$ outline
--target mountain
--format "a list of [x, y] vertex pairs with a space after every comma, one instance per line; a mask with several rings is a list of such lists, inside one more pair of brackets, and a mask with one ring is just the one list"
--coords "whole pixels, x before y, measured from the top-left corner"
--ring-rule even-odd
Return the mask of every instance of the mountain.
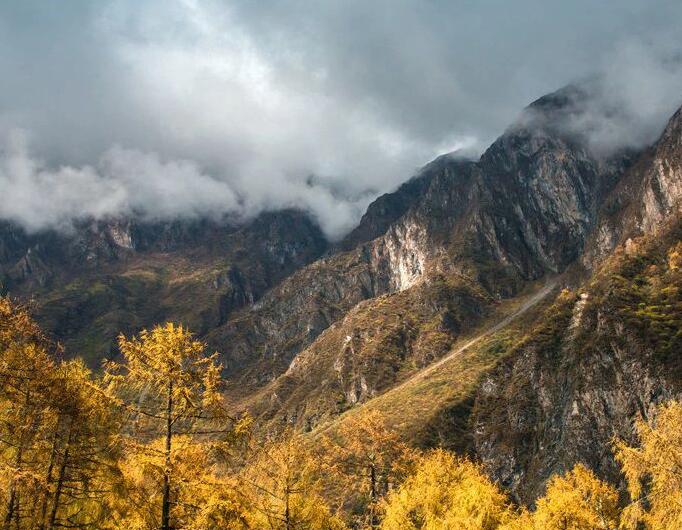
[[[445, 156], [434, 161], [395, 194], [384, 196], [371, 206], [353, 237], [387, 223], [386, 233], [370, 241], [309, 266], [291, 276], [254, 307], [242, 312], [241, 320], [229, 323], [221, 341], [230, 345], [222, 350], [229, 358], [238, 349], [239, 366], [245, 366], [247, 352], [256, 363], [235, 385], [239, 390], [271, 384], [263, 391], [258, 408], [285, 415], [288, 420], [308, 425], [377, 394], [414, 370], [446, 353], [462, 333], [467, 332], [502, 299], [514, 296], [530, 282], [562, 271], [582, 254], [582, 249], [596, 223], [598, 209], [619, 176], [631, 162], [631, 153], [620, 153], [604, 159], [591, 153], [584, 139], [562, 126], [581, 94], [571, 87], [531, 104], [519, 119], [476, 162]], [[391, 217], [397, 210], [385, 204], [401, 204], [405, 212], [393, 221], [377, 219], [377, 212], [388, 211]], [[327, 409], [320, 406], [322, 388], [329, 389]], [[410, 205], [405, 207], [406, 188], [413, 191]], [[309, 395], [302, 394], [302, 381], [314, 391]]]
[[320, 257], [329, 246], [318, 226], [304, 213], [295, 210], [263, 214], [244, 224], [226, 221], [194, 220], [165, 223], [142, 223], [129, 220], [82, 222], [67, 234], [51, 231], [29, 234], [7, 223], [0, 225], [0, 278], [5, 289], [15, 295], [34, 298], [36, 314], [41, 324], [67, 346], [67, 350], [82, 356], [97, 366], [103, 357], [113, 355], [116, 335], [121, 331], [128, 333], [164, 320], [180, 320], [202, 335], [224, 322], [233, 311], [258, 299], [273, 285], [302, 266]]
[[609, 444], [616, 435], [634, 443], [633, 421], [638, 418], [648, 419], [652, 408], [663, 400], [682, 397], [682, 366], [679, 355], [682, 350], [682, 298], [680, 294], [682, 243], [682, 110], [672, 117], [660, 139], [632, 166], [604, 202], [597, 228], [583, 260], [599, 263], [593, 275], [572, 292], [563, 293], [538, 326], [498, 369], [489, 374], [477, 397], [472, 422], [476, 453], [487, 462], [495, 477], [525, 501], [531, 501], [541, 493], [545, 482], [553, 472], [563, 472], [580, 460], [616, 483], [620, 478]]
[[228, 395], [235, 410], [248, 410], [263, 429], [292, 425], [316, 434], [337, 428], [350, 418], [377, 409], [403, 438], [419, 446], [444, 445], [475, 456], [520, 501], [533, 503], [550, 475], [582, 460], [608, 479], [618, 479], [609, 444], [614, 435], [633, 440], [633, 421], [665, 398], [680, 395], [679, 361], [682, 302], [679, 298], [682, 223], [678, 218], [682, 189], [682, 111], [676, 112], [656, 143], [639, 151], [626, 149], [606, 153], [591, 146], [590, 131], [575, 127], [589, 107], [589, 90], [572, 85], [530, 103], [515, 122], [476, 160], [453, 154], [438, 157], [399, 188], [374, 200], [356, 228], [340, 242], [328, 242], [310, 216], [294, 210], [265, 213], [251, 220], [183, 220], [153, 223], [129, 219], [78, 222], [72, 231], [29, 234], [9, 222], [0, 223], [0, 277], [4, 290], [32, 302], [39, 322], [66, 346], [67, 354], [84, 356], [95, 367], [103, 357], [116, 356], [115, 337], [164, 320], [181, 320], [221, 354]]
[[[615, 461], [611, 444], [615, 438], [635, 443], [634, 421], [650, 419], [655, 406], [670, 399], [682, 399], [682, 366], [679, 355], [682, 348], [682, 300], [679, 287], [682, 283], [682, 195], [680, 191], [682, 140], [679, 110], [672, 118], [660, 138], [629, 167], [603, 199], [582, 256], [554, 281], [567, 287], [524, 311], [501, 328], [484, 323], [460, 341], [439, 362], [413, 374], [391, 389], [323, 426], [320, 430], [328, 432], [354, 416], [378, 410], [394, 428], [419, 445], [443, 445], [467, 453], [484, 463], [489, 473], [520, 502], [530, 504], [543, 493], [550, 475], [565, 472], [581, 461], [615, 484], [623, 482]], [[615, 227], [609, 246], [603, 244], [604, 227]], [[500, 313], [514, 316], [518, 303]], [[630, 195], [625, 190], [634, 188], [638, 193]]]
[[653, 233], [677, 210], [682, 193], [682, 108], [670, 119], [659, 140], [642, 154], [635, 165], [623, 177], [603, 205], [599, 224], [585, 253], [583, 263], [589, 267], [591, 262], [608, 255], [616, 245], [633, 235]]
[[477, 392], [468, 426], [473, 435], [473, 452], [486, 463], [490, 472], [521, 501], [529, 503], [543, 493], [545, 483], [552, 474], [565, 472], [580, 461], [616, 484], [622, 479], [611, 449], [612, 440], [619, 437], [635, 444], [634, 423], [635, 419], [649, 419], [656, 405], [666, 400], [682, 398], [682, 366], [679, 355], [682, 350], [682, 299], [679, 289], [681, 279], [682, 223], [678, 220], [657, 237], [643, 236], [618, 249], [598, 270], [595, 276], [576, 289], [564, 291], [528, 334], [504, 356], [504, 360], [486, 375]]

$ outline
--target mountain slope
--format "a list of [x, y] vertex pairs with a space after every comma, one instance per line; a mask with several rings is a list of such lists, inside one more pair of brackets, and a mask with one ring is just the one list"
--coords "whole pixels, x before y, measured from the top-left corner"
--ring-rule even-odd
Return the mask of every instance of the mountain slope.
[[103, 357], [114, 353], [113, 342], [119, 332], [132, 332], [166, 319], [180, 320], [202, 335], [224, 322], [233, 311], [259, 299], [267, 290], [297, 269], [319, 257], [326, 249], [327, 244], [319, 228], [306, 215], [295, 210], [262, 215], [244, 225], [206, 220], [148, 224], [124, 220], [80, 224], [73, 233], [48, 232], [28, 234], [7, 223], [0, 225], [0, 280], [4, 288], [16, 296], [34, 298], [36, 314], [41, 324], [67, 346], [67, 351], [83, 356], [96, 366]]
[[[655, 405], [668, 399], [682, 397], [682, 297], [682, 224], [679, 208], [681, 134], [677, 112], [659, 140], [623, 176], [623, 183], [604, 190], [604, 205], [595, 209], [597, 227], [619, 219], [621, 244], [609, 258], [593, 262], [596, 271], [592, 276], [575, 264], [558, 281], [576, 287], [562, 291], [551, 306], [541, 312], [531, 311], [524, 320], [471, 343], [463, 339], [450, 354], [339, 417], [316, 428], [316, 433], [335, 429], [348, 418], [374, 410], [380, 411], [391, 427], [412, 443], [445, 445], [482, 459], [490, 473], [521, 502], [532, 503], [542, 492], [549, 476], [569, 470], [577, 462], [586, 463], [601, 476], [617, 483], [621, 478], [610, 447], [615, 436], [634, 444], [634, 420], [647, 419]], [[613, 210], [613, 198], [623, 194], [626, 185], [636, 184], [642, 194], [633, 196], [617, 210]], [[588, 236], [588, 251], [596, 239]], [[653, 190], [658, 190], [657, 200], [652, 204]]]
[[[400, 378], [398, 372], [421, 355], [408, 346], [414, 336], [423, 337], [423, 324], [441, 311], [471, 315], [458, 330], [443, 328], [438, 341], [421, 343], [430, 360], [438, 359], [460, 335], [490, 311], [498, 299], [515, 296], [527, 283], [563, 270], [578, 257], [595, 224], [601, 203], [632, 158], [623, 152], [606, 159], [592, 153], [582, 138], [561, 124], [575, 109], [580, 93], [570, 88], [532, 103], [517, 122], [475, 162], [446, 156], [436, 160], [408, 185], [417, 194], [399, 218], [389, 223], [386, 233], [349, 251], [343, 252], [309, 266], [288, 278], [255, 307], [242, 311], [237, 319], [218, 330], [217, 344], [228, 344], [223, 352], [230, 363], [240, 367], [257, 360], [245, 373], [234, 373], [236, 400], [245, 387], [252, 390], [276, 381], [262, 393], [263, 401], [253, 409], [270, 417], [277, 408], [291, 420], [306, 423], [344, 409], [355, 401], [367, 399]], [[396, 210], [391, 208], [385, 221], [375, 219], [387, 203], [405, 207], [405, 187], [396, 193], [399, 197], [383, 196], [376, 207], [371, 206], [363, 221], [369, 225], [355, 232], [367, 234], [393, 217]], [[347, 337], [367, 336], [366, 321], [377, 329], [390, 329], [403, 340], [380, 350], [368, 340], [359, 340], [349, 356]], [[427, 291], [443, 277], [478, 294], [460, 301], [454, 291], [446, 295], [445, 304]], [[413, 300], [414, 312], [405, 311], [402, 299], [410, 296], [415, 300], [433, 297], [433, 310], [419, 312], [427, 305]], [[352, 383], [333, 366], [340, 361], [353, 367]], [[380, 378], [371, 373], [375, 364], [390, 366], [391, 377]], [[351, 309], [368, 298], [360, 311], [369, 317], [357, 318]], [[402, 326], [394, 326], [395, 314], [405, 315]], [[321, 400], [321, 388], [329, 389], [331, 395]], [[335, 332], [321, 333], [336, 321]], [[296, 390], [293, 380], [306, 382]], [[353, 383], [365, 388], [354, 392]], [[357, 398], [338, 397], [355, 393]]]
[[[633, 423], [638, 418], [647, 419], [652, 408], [665, 399], [679, 398], [682, 390], [682, 298], [680, 294], [682, 257], [682, 218], [679, 213], [682, 195], [682, 111], [676, 112], [657, 143], [644, 153], [605, 201], [601, 223], [582, 262], [596, 263], [596, 272], [575, 291], [564, 293], [524, 344], [516, 349], [504, 364], [490, 374], [478, 395], [471, 424], [477, 454], [487, 463], [491, 473], [523, 501], [530, 502], [541, 493], [550, 474], [563, 471], [582, 461], [610, 480], [620, 480], [610, 445], [615, 436], [634, 442]], [[600, 259], [614, 244], [620, 242], [613, 255]]]
[[473, 442], [468, 423], [476, 392], [484, 375], [495, 368], [498, 362], [512, 351], [513, 345], [523, 338], [525, 331], [539, 316], [556, 291], [556, 284], [554, 280], [542, 285], [533, 285], [517, 297], [503, 302], [477, 326], [462, 335], [441, 359], [425, 366], [418, 367], [407, 373], [400, 383], [393, 386], [385, 392], [349, 410], [345, 414], [321, 423], [314, 431], [315, 435], [336, 430], [345, 422], [355, 417], [376, 411], [380, 413], [389, 427], [411, 444], [421, 446], [443, 446], [463, 452], [471, 451]]
[[618, 250], [600, 269], [594, 278], [577, 290], [564, 292], [524, 342], [513, 351], [502, 364], [488, 375], [478, 391], [470, 425], [476, 453], [486, 464], [492, 475], [524, 502], [531, 502], [543, 492], [545, 482], [552, 474], [568, 470], [577, 462], [583, 462], [608, 479], [618, 482], [619, 474], [610, 445], [615, 436], [634, 442], [634, 419], [647, 419], [654, 406], [662, 401], [682, 396], [682, 366], [679, 355], [682, 350], [682, 300], [679, 287], [682, 283], [682, 223], [676, 223], [658, 238], [645, 236]]
[[682, 107], [672, 116], [658, 141], [643, 153], [635, 165], [627, 172], [602, 206], [599, 225], [589, 243], [582, 261], [588, 267], [594, 262], [608, 255], [615, 246], [631, 236], [655, 232], [664, 221], [679, 208], [682, 197]]

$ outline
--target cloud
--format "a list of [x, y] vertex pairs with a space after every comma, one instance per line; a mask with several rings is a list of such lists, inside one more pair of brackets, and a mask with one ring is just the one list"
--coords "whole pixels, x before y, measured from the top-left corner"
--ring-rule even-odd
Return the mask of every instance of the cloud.
[[[135, 214], [151, 218], [230, 213], [245, 217], [266, 209], [295, 206], [311, 210], [331, 238], [339, 237], [353, 226], [372, 197], [396, 187], [423, 164], [440, 153], [464, 146], [482, 149], [510, 123], [528, 101], [577, 79], [600, 73], [603, 86], [580, 126], [594, 131], [593, 142], [603, 148], [649, 142], [679, 101], [681, 44], [676, 25], [682, 18], [682, 5], [672, 0], [625, 0], [617, 2], [523, 0], [519, 2], [414, 2], [403, 0], [305, 2], [301, 1], [133, 0], [47, 4], [33, 0], [11, 0], [0, 5], [0, 131], [23, 129], [30, 133], [30, 148], [6, 141], [0, 164], [0, 214], [32, 228], [68, 225], [72, 217]], [[54, 189], [50, 201], [38, 195], [44, 189]]]
[[51, 169], [32, 157], [28, 150], [26, 136], [20, 131], [11, 131], [6, 137], [0, 150], [0, 179], [3, 195], [0, 204], [0, 217], [17, 222], [32, 231], [53, 227], [69, 230], [77, 220], [91, 218], [99, 219], [121, 215], [132, 215], [150, 221], [178, 217], [220, 216], [226, 212], [239, 210], [239, 205], [235, 194], [225, 182], [218, 181], [201, 172], [193, 162], [183, 160], [163, 161], [155, 153], [146, 153], [114, 146], [103, 155], [96, 166], [75, 167], [66, 165]]

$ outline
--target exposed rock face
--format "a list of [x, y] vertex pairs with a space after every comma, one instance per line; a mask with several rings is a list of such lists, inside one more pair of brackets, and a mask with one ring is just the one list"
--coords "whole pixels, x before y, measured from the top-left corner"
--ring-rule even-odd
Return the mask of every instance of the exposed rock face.
[[643, 154], [635, 165], [626, 173], [605, 202], [601, 210], [600, 221], [582, 259], [585, 266], [590, 267], [605, 257], [620, 243], [628, 237], [655, 232], [665, 219], [679, 211], [682, 199], [682, 110], [680, 108], [670, 120], [657, 143]]
[[[679, 225], [674, 236], [661, 243], [650, 243], [627, 255], [624, 251], [610, 260], [597, 277], [577, 293], [564, 293], [524, 343], [503, 363], [486, 377], [478, 392], [470, 427], [473, 434], [475, 451], [495, 478], [512, 491], [521, 502], [531, 503], [543, 492], [545, 483], [552, 474], [565, 472], [578, 462], [585, 463], [602, 476], [618, 484], [620, 475], [610, 447], [615, 436], [634, 444], [634, 421], [639, 418], [648, 419], [656, 404], [681, 395], [682, 387], [679, 354], [682, 343], [675, 336], [682, 322], [680, 299], [667, 299], [670, 308], [661, 315], [656, 313], [661, 288], [672, 287], [682, 280], [679, 270], [666, 263], [665, 255], [678, 244], [681, 233]], [[648, 318], [660, 318], [670, 323], [667, 330], [649, 326]], [[642, 278], [646, 278], [645, 286], [641, 287]]]
[[336, 247], [340, 250], [351, 250], [361, 244], [374, 239], [384, 234], [390, 226], [394, 222], [407, 212], [414, 200], [422, 194], [429, 183], [431, 173], [427, 167], [422, 173], [402, 185], [394, 193], [386, 193], [375, 200], [368, 208], [357, 227], [348, 234]]
[[264, 390], [259, 400], [250, 408], [261, 420], [293, 423], [309, 428], [355, 405], [378, 395], [412, 372], [426, 366], [449, 351], [456, 339], [485, 315], [490, 301], [480, 289], [476, 289], [459, 277], [434, 274], [408, 289], [362, 302], [323, 332], [311, 345], [296, 356], [285, 372]]

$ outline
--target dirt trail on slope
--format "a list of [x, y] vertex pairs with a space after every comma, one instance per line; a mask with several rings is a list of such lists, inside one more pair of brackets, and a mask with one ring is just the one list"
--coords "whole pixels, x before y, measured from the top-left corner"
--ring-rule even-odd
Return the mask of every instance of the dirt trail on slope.
[[554, 290], [558, 283], [558, 280], [549, 280], [545, 286], [525, 300], [518, 309], [495, 324], [434, 363], [426, 367], [398, 385], [389, 390], [389, 393], [399, 389], [409, 384], [417, 382], [433, 372], [446, 363], [462, 354], [475, 344], [502, 329], [546, 297], [550, 293]]

